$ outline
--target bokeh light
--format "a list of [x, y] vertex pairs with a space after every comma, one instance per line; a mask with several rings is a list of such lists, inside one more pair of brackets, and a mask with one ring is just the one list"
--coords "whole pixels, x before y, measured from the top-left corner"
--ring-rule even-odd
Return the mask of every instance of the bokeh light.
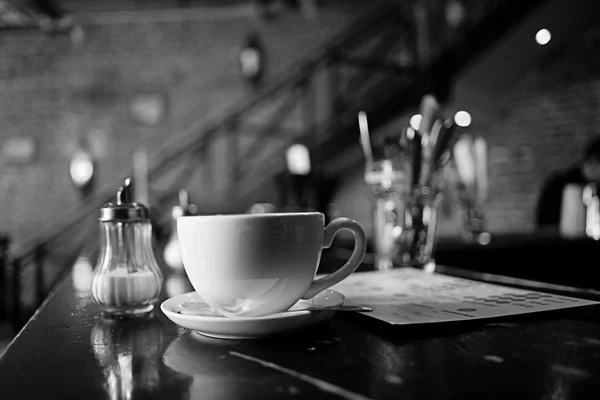
[[459, 111], [455, 113], [454, 119], [456, 124], [461, 127], [467, 127], [471, 124], [472, 120], [471, 116], [468, 112], [464, 111]]
[[412, 128], [417, 131], [419, 130], [422, 119], [422, 117], [420, 114], [416, 114], [411, 117], [409, 122], [411, 127]]
[[536, 33], [535, 38], [536, 42], [540, 45], [545, 45], [549, 43], [551, 39], [551, 34], [549, 30], [547, 29], [541, 29]]
[[71, 177], [74, 183], [78, 187], [82, 187], [86, 185], [92, 178], [94, 173], [94, 167], [93, 162], [88, 152], [82, 151], [78, 151], [73, 157], [70, 164], [70, 171]]
[[291, 146], [287, 149], [286, 156], [287, 166], [290, 173], [296, 175], [308, 175], [311, 169], [310, 156], [309, 152], [306, 146], [300, 144], [296, 144]]

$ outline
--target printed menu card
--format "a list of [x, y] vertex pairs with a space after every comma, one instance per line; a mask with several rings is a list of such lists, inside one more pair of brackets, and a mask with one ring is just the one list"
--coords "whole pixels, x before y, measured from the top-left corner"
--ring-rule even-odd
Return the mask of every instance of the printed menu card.
[[331, 288], [344, 294], [347, 299], [346, 303], [373, 306], [373, 311], [365, 314], [388, 323], [399, 325], [469, 320], [513, 315], [597, 304], [599, 302], [529, 290], [524, 290], [428, 272], [410, 268], [405, 268], [382, 272], [373, 272], [355, 273]]

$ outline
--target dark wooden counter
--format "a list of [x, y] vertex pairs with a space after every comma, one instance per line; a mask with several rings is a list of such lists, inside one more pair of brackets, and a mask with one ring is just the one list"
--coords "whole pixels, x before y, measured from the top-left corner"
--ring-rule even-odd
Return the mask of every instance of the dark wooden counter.
[[0, 360], [0, 399], [137, 399], [144, 398], [187, 399], [311, 399], [320, 398], [343, 399], [440, 399], [459, 398], [496, 399], [519, 398], [552, 399], [600, 399], [600, 308], [596, 306], [492, 321], [403, 327], [390, 327], [360, 315], [338, 314], [331, 320], [298, 333], [256, 341], [227, 341], [197, 337], [171, 323], [156, 309], [151, 318], [118, 322], [101, 319], [98, 308], [86, 292], [76, 292], [69, 277], [55, 292], [29, 322]]

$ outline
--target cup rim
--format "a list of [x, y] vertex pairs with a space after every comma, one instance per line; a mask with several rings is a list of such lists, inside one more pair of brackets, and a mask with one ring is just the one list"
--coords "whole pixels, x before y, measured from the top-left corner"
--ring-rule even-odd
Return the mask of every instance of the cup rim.
[[262, 218], [269, 217], [276, 218], [294, 216], [302, 216], [325, 215], [320, 212], [294, 212], [292, 213], [264, 213], [242, 214], [222, 214], [200, 215], [192, 215], [182, 216], [178, 217], [178, 220], [183, 219], [204, 219], [208, 218], [231, 219], [254, 218]]

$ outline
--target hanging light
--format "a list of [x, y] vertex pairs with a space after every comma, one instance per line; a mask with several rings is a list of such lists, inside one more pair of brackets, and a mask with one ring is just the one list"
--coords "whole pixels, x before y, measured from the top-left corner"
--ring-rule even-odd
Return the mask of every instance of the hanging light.
[[245, 43], [239, 52], [238, 57], [240, 72], [243, 78], [253, 85], [255, 85], [261, 82], [264, 74], [265, 64], [265, 51], [257, 34], [250, 34], [246, 39]]
[[180, 246], [175, 225], [177, 218], [183, 215], [183, 209], [179, 206], [174, 206], [172, 210], [172, 219], [174, 223], [171, 235], [164, 249], [163, 256], [165, 263], [170, 267], [177, 270], [181, 270], [183, 268], [183, 264]]
[[74, 265], [71, 273], [74, 288], [77, 293], [88, 293], [90, 290], [90, 286], [91, 280], [93, 273], [93, 267], [89, 258], [84, 256], [79, 256]]
[[180, 245], [178, 238], [176, 224], [179, 217], [186, 215], [193, 215], [196, 210], [196, 206], [192, 204], [189, 204], [188, 193], [184, 190], [179, 190], [179, 205], [174, 206], [172, 209], [172, 226], [170, 238], [165, 246], [163, 253], [163, 258], [166, 264], [174, 270], [180, 271], [183, 270], [183, 264]]
[[306, 146], [301, 144], [296, 144], [289, 147], [286, 152], [286, 157], [287, 167], [290, 173], [294, 175], [309, 175], [311, 168], [310, 155], [308, 150]]
[[72, 157], [70, 163], [70, 176], [75, 186], [80, 189], [87, 187], [91, 182], [94, 175], [94, 163], [90, 153], [80, 148]]

